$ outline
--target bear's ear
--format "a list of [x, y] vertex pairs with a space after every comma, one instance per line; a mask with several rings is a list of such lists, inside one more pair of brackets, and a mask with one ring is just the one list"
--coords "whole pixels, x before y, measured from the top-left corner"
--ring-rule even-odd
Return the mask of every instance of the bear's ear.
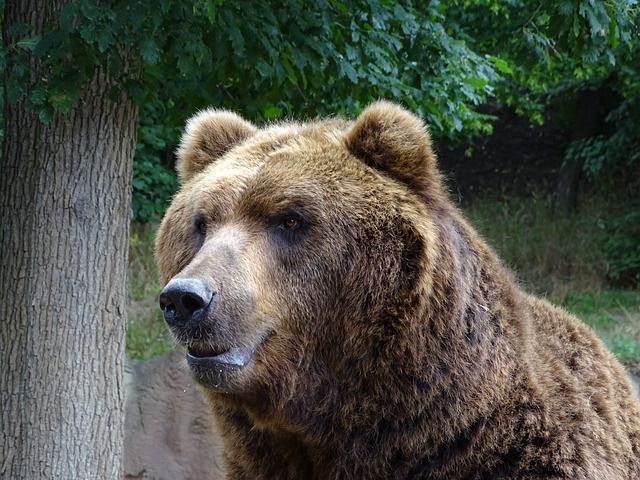
[[428, 192], [439, 189], [440, 179], [436, 167], [435, 155], [432, 150], [430, 137], [426, 126], [421, 119], [398, 105], [387, 101], [378, 101], [365, 109], [355, 121], [353, 127], [347, 135], [347, 147], [351, 153], [372, 167], [382, 171], [408, 185], [417, 193], [425, 197], [431, 197]]
[[178, 158], [176, 168], [181, 184], [185, 183], [195, 175], [235, 146], [251, 136], [257, 131], [256, 127], [233, 112], [222, 110], [218, 110], [210, 108], [200, 112], [188, 120], [177, 153]]

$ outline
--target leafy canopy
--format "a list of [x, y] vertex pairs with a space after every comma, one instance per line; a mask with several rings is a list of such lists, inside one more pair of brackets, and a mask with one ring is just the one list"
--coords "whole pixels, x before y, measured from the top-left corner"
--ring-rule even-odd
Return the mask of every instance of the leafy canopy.
[[[290, 112], [311, 116], [335, 111], [354, 113], [370, 100], [381, 97], [400, 99], [425, 117], [437, 136], [452, 139], [490, 130], [489, 118], [476, 110], [491, 95], [502, 94], [507, 102], [518, 103], [514, 85], [539, 93], [570, 74], [576, 79], [589, 78], [616, 64], [622, 49], [632, 47], [635, 0], [545, 0], [537, 3], [520, 0], [463, 0], [419, 2], [382, 0], [288, 0], [284, 2], [246, 2], [215, 0], [110, 1], [74, 0], [62, 9], [59, 19], [48, 32], [34, 32], [29, 24], [10, 25], [7, 48], [9, 101], [26, 96], [45, 122], [56, 112], [68, 112], [97, 68], [102, 68], [114, 79], [113, 98], [123, 89], [141, 105], [157, 104], [152, 110], [162, 112], [163, 124], [176, 124], [195, 109], [210, 104], [223, 104], [259, 121]], [[44, 65], [42, 78], [31, 79], [27, 52]]]
[[[227, 2], [219, 0], [180, 0], [96, 2], [92, 0], [74, 0], [63, 8], [58, 22], [47, 32], [33, 32], [31, 25], [11, 25], [6, 50], [9, 74], [8, 95], [10, 102], [25, 96], [47, 122], [55, 112], [66, 112], [78, 101], [84, 85], [99, 67], [114, 79], [114, 100], [122, 89], [141, 105], [157, 104], [152, 110], [163, 112], [163, 123], [177, 123], [197, 108], [210, 104], [225, 105], [259, 121], [286, 113], [313, 115], [337, 111], [353, 113], [379, 96], [400, 99], [424, 116], [439, 135], [452, 138], [458, 131], [476, 132], [487, 131], [487, 118], [475, 110], [491, 93], [498, 78], [495, 59], [477, 54], [445, 29], [444, 8], [435, 1], [416, 8], [411, 2], [373, 1], [290, 0], [283, 2]], [[34, 82], [30, 76], [30, 55], [42, 63], [44, 75]]]

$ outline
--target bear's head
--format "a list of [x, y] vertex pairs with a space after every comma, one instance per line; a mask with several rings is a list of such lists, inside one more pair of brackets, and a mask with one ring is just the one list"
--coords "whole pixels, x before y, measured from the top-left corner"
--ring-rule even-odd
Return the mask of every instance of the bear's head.
[[285, 402], [302, 391], [318, 405], [324, 397], [333, 395], [333, 386], [356, 375], [366, 375], [377, 362], [391, 362], [398, 347], [408, 344], [399, 337], [411, 335], [411, 319], [423, 315], [437, 256], [430, 254], [434, 241], [434, 223], [445, 196], [426, 127], [420, 119], [395, 104], [382, 101], [369, 106], [354, 122], [336, 119], [305, 123], [279, 123], [258, 128], [231, 112], [207, 109], [189, 121], [178, 152], [178, 169], [181, 186], [158, 230], [156, 250], [159, 270], [165, 286], [159, 298], [167, 323], [178, 342], [186, 347], [187, 364], [196, 380], [212, 395]]

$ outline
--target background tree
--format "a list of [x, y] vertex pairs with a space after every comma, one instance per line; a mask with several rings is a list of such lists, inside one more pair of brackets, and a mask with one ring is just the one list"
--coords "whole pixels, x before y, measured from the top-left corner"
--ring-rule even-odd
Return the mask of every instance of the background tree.
[[636, 0], [597, 2], [586, 0], [543, 0], [538, 2], [482, 0], [456, 0], [446, 4], [447, 25], [451, 35], [465, 40], [471, 49], [496, 56], [504, 63], [501, 73], [505, 73], [495, 85], [494, 105], [510, 108], [539, 124], [552, 117], [567, 129], [570, 140], [557, 180], [556, 204], [558, 215], [574, 214], [579, 204], [578, 196], [585, 179], [616, 192], [609, 222], [601, 223], [610, 279], [617, 283], [636, 286], [640, 280], [640, 201], [637, 195], [640, 177], [640, 83], [640, 37], [639, 33], [640, 11]]
[[[137, 109], [123, 93], [109, 97], [115, 82], [105, 67], [98, 65], [87, 66], [74, 103], [53, 95], [50, 102], [59, 102], [65, 114], [53, 111], [43, 124], [43, 114], [31, 106], [39, 94], [37, 88], [50, 88], [55, 67], [33, 54], [15, 58], [14, 68], [25, 68], [21, 86], [31, 87], [31, 103], [25, 94], [5, 104], [5, 136], [0, 177], [0, 239], [1, 249], [0, 280], [4, 293], [0, 309], [2, 436], [1, 478], [119, 478], [123, 433], [123, 379], [127, 254], [130, 208], [130, 176], [137, 123]], [[43, 38], [55, 28], [65, 3], [35, 0], [6, 3], [4, 14], [4, 45], [15, 45], [16, 32], [28, 33], [32, 38]], [[33, 42], [21, 44], [28, 49], [36, 46]]]

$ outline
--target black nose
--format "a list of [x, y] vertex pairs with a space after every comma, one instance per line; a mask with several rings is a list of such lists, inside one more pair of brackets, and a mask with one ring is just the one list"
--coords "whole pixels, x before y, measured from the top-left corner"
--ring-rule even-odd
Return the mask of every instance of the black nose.
[[195, 319], [197, 322], [213, 299], [214, 293], [202, 280], [195, 278], [181, 278], [171, 280], [160, 293], [159, 300], [160, 307], [164, 312], [165, 321], [169, 324], [180, 325]]

